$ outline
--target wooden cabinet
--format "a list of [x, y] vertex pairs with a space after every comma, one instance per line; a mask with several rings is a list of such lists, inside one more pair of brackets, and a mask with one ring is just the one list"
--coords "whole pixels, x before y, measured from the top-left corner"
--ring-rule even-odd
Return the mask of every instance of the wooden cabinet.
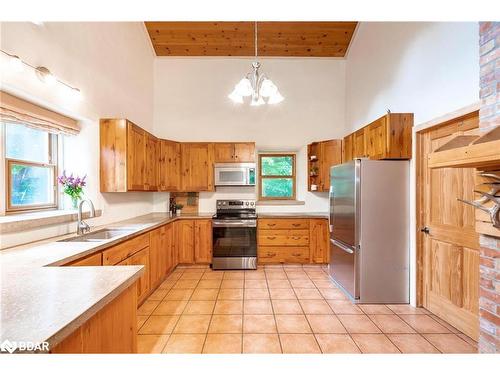
[[178, 259], [178, 264], [190, 264], [194, 263], [194, 220], [180, 220], [175, 222], [176, 238], [176, 244]]
[[211, 263], [212, 259], [212, 220], [194, 220], [194, 259], [195, 263]]
[[160, 148], [158, 160], [158, 190], [173, 192], [181, 190], [181, 143], [167, 140], [160, 140]]
[[150, 232], [150, 285], [152, 289], [156, 288], [160, 284], [167, 272], [168, 266], [169, 249], [167, 248], [166, 227], [165, 225]]
[[157, 160], [158, 140], [152, 135], [126, 119], [101, 119], [100, 124], [100, 192], [152, 191], [157, 190]]
[[126, 260], [127, 265], [144, 265], [144, 273], [140, 277], [137, 282], [137, 290], [138, 304], [141, 304], [148, 295], [150, 290], [150, 260], [149, 247], [147, 247], [136, 253]]
[[201, 191], [214, 191], [214, 168], [213, 164], [214, 156], [214, 144], [210, 143], [181, 143], [181, 158], [182, 172], [181, 176], [182, 180], [182, 190], [190, 192]]
[[115, 265], [128, 258], [145, 247], [149, 247], [150, 243], [150, 238], [149, 233], [145, 233], [107, 249], [103, 251], [103, 265]]
[[327, 140], [329, 141], [316, 142], [308, 145], [308, 190], [311, 191], [325, 192], [329, 190], [330, 182], [330, 168], [335, 165], [342, 163], [342, 140]]
[[215, 143], [215, 162], [218, 163], [247, 162], [255, 162], [255, 143], [245, 142], [247, 143]]
[[101, 266], [102, 264], [102, 253], [98, 252], [100, 253], [92, 254], [90, 255], [74, 261], [64, 265], [65, 266]]
[[366, 136], [365, 129], [363, 128], [354, 133], [353, 136], [353, 157], [356, 158], [362, 158], [367, 157], [366, 142]]
[[354, 138], [353, 134], [347, 135], [349, 136], [344, 137], [343, 144], [343, 151], [342, 160], [343, 162], [347, 162], [351, 161], [354, 157], [354, 149], [353, 138]]
[[329, 263], [329, 252], [330, 246], [328, 225], [328, 221], [324, 219], [310, 219], [310, 259], [312, 263]]

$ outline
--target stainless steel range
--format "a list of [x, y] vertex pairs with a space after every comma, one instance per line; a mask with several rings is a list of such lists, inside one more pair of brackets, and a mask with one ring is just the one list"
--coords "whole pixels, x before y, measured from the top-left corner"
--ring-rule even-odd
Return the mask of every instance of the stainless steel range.
[[216, 213], [213, 217], [213, 252], [212, 269], [257, 269], [257, 223], [256, 204], [255, 200], [217, 200], [216, 205]]

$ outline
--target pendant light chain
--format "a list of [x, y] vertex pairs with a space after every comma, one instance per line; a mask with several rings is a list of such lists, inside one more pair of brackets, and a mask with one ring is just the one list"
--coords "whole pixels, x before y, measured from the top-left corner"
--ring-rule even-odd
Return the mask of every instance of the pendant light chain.
[[255, 58], [256, 62], [258, 58], [258, 43], [257, 32], [258, 34], [257, 27], [257, 21], [254, 21], [254, 40], [255, 54]]

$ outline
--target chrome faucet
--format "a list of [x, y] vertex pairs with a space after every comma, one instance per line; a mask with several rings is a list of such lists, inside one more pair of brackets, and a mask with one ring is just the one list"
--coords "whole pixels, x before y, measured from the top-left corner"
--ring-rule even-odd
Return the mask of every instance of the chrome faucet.
[[78, 212], [77, 231], [77, 235], [80, 235], [90, 231], [90, 227], [86, 222], [82, 220], [82, 209], [83, 203], [87, 202], [89, 204], [90, 210], [90, 214], [89, 218], [91, 218], [95, 217], [95, 209], [93, 204], [91, 200], [83, 200], [79, 203]]

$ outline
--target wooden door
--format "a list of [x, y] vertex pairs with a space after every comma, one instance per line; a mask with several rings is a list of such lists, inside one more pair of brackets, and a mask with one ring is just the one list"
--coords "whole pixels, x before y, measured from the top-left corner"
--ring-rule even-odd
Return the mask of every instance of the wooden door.
[[237, 162], [255, 162], [255, 144], [253, 143], [237, 143], [235, 144], [234, 145], [234, 161]]
[[364, 128], [353, 133], [353, 157], [356, 158], [360, 158], [365, 157], [367, 156], [366, 149], [366, 142], [365, 138], [366, 136]]
[[194, 220], [181, 220], [176, 223], [177, 228], [176, 241], [178, 256], [178, 263], [185, 264], [190, 264], [194, 263]]
[[387, 124], [386, 126], [387, 117], [384, 116], [370, 124], [370, 125], [364, 129], [367, 133], [366, 140], [367, 140], [366, 151], [370, 158], [371, 159], [381, 159], [385, 158], [387, 151]]
[[181, 188], [180, 172], [181, 164], [181, 148], [180, 143], [167, 140], [161, 140], [159, 157], [158, 180], [159, 190], [172, 192], [179, 191]]
[[230, 163], [235, 161], [234, 158], [235, 154], [234, 156], [235, 147], [234, 143], [216, 143], [214, 147], [215, 149], [215, 162], [218, 163]]
[[195, 255], [194, 259], [195, 263], [211, 263], [212, 259], [212, 225], [211, 220], [194, 220], [194, 247]]
[[325, 141], [320, 143], [320, 184], [319, 191], [329, 191], [330, 185], [330, 167], [337, 165], [342, 163], [342, 140], [331, 140], [329, 141]]
[[147, 296], [150, 289], [150, 258], [149, 247], [147, 247], [134, 254], [129, 258], [125, 261], [129, 261], [128, 265], [143, 265], [145, 269], [144, 272], [138, 280], [137, 285], [137, 289], [138, 301], [139, 305], [145, 298]]
[[127, 190], [134, 190], [143, 191], [144, 189], [146, 158], [145, 131], [132, 123], [128, 122], [127, 137]]
[[213, 172], [214, 174], [213, 163], [214, 145], [210, 143], [181, 143], [182, 182], [183, 191], [193, 192], [202, 191], [213, 191]]
[[478, 336], [479, 266], [479, 242], [475, 227], [475, 214], [473, 208], [458, 201], [457, 198], [474, 200], [474, 169], [456, 168], [431, 169], [427, 168], [427, 155], [458, 134], [468, 134], [477, 132], [478, 118], [475, 116], [450, 122], [419, 134], [419, 193], [423, 196], [418, 200], [419, 208], [419, 223], [423, 232], [419, 233], [420, 255], [419, 262], [422, 266], [421, 278], [422, 282], [422, 294], [419, 299], [426, 308], [477, 341]]
[[159, 142], [157, 138], [150, 134], [146, 132], [146, 172], [144, 178], [145, 186], [144, 190], [154, 191], [158, 191], [157, 184], [158, 160], [159, 146]]
[[347, 162], [352, 161], [353, 157], [354, 157], [353, 148], [353, 135], [351, 134], [344, 138], [343, 145], [343, 157], [342, 162]]
[[329, 259], [329, 244], [328, 221], [325, 219], [310, 219], [310, 258], [312, 263], [328, 263]]

